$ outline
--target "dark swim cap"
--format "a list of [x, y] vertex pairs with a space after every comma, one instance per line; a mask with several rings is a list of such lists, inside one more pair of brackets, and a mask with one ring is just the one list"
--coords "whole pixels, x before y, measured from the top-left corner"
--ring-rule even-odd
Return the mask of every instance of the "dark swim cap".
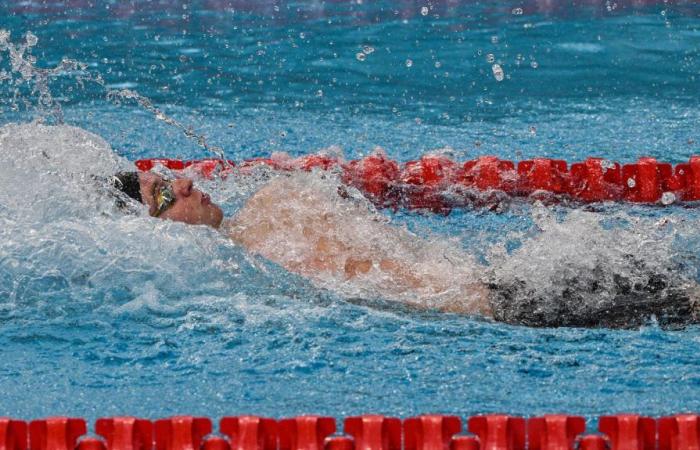
[[118, 172], [113, 176], [112, 181], [113, 186], [125, 194], [141, 203], [143, 203], [140, 189], [139, 172]]

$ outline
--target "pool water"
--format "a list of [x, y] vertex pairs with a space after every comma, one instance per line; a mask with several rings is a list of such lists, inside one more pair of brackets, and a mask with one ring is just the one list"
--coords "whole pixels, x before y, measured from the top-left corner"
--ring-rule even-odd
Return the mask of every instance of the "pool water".
[[[382, 147], [390, 157], [403, 162], [433, 151], [461, 161], [490, 153], [513, 161], [542, 155], [574, 161], [597, 155], [628, 163], [645, 154], [677, 164], [700, 152], [700, 7], [694, 2], [594, 1], [567, 7], [542, 2], [402, 1], [311, 2], [226, 0], [113, 2], [8, 0], [0, 3], [0, 38], [25, 53], [0, 52], [0, 134], [0, 415], [30, 418], [60, 414], [94, 417], [121, 414], [158, 417], [179, 413], [214, 416], [247, 412], [277, 417], [307, 413], [341, 416], [371, 412], [402, 416], [433, 412], [467, 415], [491, 411], [527, 415], [562, 411], [593, 416], [627, 410], [654, 415], [700, 409], [699, 329], [664, 330], [652, 323], [635, 330], [533, 329], [455, 315], [405, 310], [363, 301], [349, 301], [248, 253], [210, 230], [114, 214], [88, 189], [80, 173], [105, 174], [138, 158], [167, 157], [190, 159], [215, 156], [217, 147], [236, 160], [283, 151], [295, 156], [326, 151], [354, 160]], [[514, 202], [495, 212], [465, 209], [446, 216], [387, 210], [385, 216], [428, 240], [459, 246], [503, 276], [526, 277], [540, 290], [557, 288], [557, 267], [579, 270], [592, 261], [617, 261], [619, 254], [634, 253], [650, 263], [683, 262], [683, 276], [697, 278], [700, 217], [696, 208], [614, 205], [574, 208]], [[230, 215], [249, 194], [253, 185], [221, 181], [201, 183]], [[43, 92], [41, 69], [57, 67], [65, 57], [83, 64], [50, 76]], [[155, 107], [148, 109], [134, 99], [134, 91]], [[27, 123], [37, 118], [55, 128]]]

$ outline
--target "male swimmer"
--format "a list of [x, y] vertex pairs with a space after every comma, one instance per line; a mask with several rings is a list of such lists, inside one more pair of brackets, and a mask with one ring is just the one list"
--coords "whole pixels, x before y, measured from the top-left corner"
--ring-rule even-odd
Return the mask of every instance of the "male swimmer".
[[[642, 263], [633, 260], [642, 276], [634, 279], [616, 276], [612, 302], [591, 303], [577, 302], [577, 295], [595, 294], [600, 287], [593, 283], [581, 283], [577, 277], [567, 281], [571, 288], [564, 291], [564, 298], [539, 298], [518, 283], [499, 285], [485, 281], [484, 270], [468, 255], [455, 250], [451, 256], [436, 257], [435, 244], [389, 224], [383, 217], [333, 190], [309, 186], [305, 179], [295, 175], [275, 177], [256, 192], [232, 218], [224, 220], [222, 209], [212, 202], [208, 195], [194, 188], [192, 180], [185, 178], [169, 180], [155, 173], [120, 172], [111, 183], [123, 194], [145, 205], [152, 217], [198, 225], [205, 225], [218, 229], [244, 248], [312, 281], [316, 285], [338, 290], [347, 297], [380, 298], [423, 308], [488, 317], [511, 323], [532, 326], [590, 326], [621, 327], [638, 326], [654, 318], [662, 325], [681, 325], [698, 321], [695, 285], [671, 286], [666, 276], [655, 273], [646, 273]], [[600, 296], [611, 295], [601, 290]]]

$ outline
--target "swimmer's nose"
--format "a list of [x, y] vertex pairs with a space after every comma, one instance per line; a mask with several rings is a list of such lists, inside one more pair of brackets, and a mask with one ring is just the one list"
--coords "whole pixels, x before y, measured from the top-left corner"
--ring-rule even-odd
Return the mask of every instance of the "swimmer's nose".
[[192, 180], [185, 178], [174, 180], [173, 184], [177, 193], [182, 196], [187, 197], [191, 195], [193, 188], [193, 184]]

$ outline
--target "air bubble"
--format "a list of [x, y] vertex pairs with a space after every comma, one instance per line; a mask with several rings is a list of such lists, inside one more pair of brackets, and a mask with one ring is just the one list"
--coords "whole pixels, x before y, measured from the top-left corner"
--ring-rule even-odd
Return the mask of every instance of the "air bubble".
[[522, 15], [523, 13], [523, 9], [518, 7], [513, 9], [512, 12], [513, 15]]
[[533, 69], [537, 69], [538, 68], [538, 64], [537, 61], [531, 61], [530, 65]]
[[486, 55], [486, 61], [489, 63], [494, 63], [495, 61], [495, 56], [491, 53], [490, 53]]
[[410, 59], [407, 59], [405, 63], [406, 67], [410, 68], [411, 66], [412, 68], [413, 63], [414, 62]]
[[423, 16], [427, 16], [429, 12], [429, 8], [427, 6], [423, 6], [420, 11], [421, 15]]
[[371, 46], [363, 46], [363, 50], [362, 50], [364, 54], [368, 55], [374, 52], [376, 50]]
[[493, 74], [496, 80], [500, 82], [504, 79], [504, 74], [503, 70], [499, 64], [493, 64], [492, 69]]
[[358, 52], [356, 55], [356, 59], [359, 61], [364, 61], [366, 58], [366, 54], [362, 52]]
[[672, 192], [664, 192], [661, 197], [661, 203], [664, 205], [669, 205], [675, 202], [676, 198], [675, 194]]
[[632, 178], [628, 178], [627, 180], [627, 184], [629, 188], [634, 188], [636, 185], [636, 181]]
[[491, 43], [494, 44], [498, 44], [499, 42], [499, 37], [494, 35], [494, 36], [491, 37]]

